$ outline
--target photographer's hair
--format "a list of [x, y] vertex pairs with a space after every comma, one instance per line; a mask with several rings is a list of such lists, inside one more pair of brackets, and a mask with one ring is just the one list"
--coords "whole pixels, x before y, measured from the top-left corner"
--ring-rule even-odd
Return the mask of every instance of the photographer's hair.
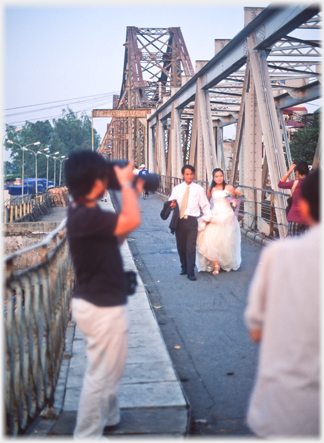
[[307, 176], [309, 172], [309, 170], [308, 165], [306, 161], [300, 161], [296, 164], [295, 171], [298, 171], [299, 174], [305, 176], [303, 175]]
[[306, 178], [303, 181], [301, 190], [301, 194], [302, 198], [306, 200], [310, 206], [310, 210], [311, 216], [315, 222], [320, 222], [320, 173], [318, 168], [314, 170], [310, 171]]
[[212, 181], [209, 189], [210, 189], [211, 192], [212, 188], [216, 186], [216, 182], [214, 181], [214, 177], [215, 173], [219, 171], [222, 172], [223, 176], [223, 183], [222, 181], [223, 189], [224, 191], [226, 184], [223, 170], [220, 168], [215, 168], [212, 173]]
[[195, 174], [195, 168], [193, 166], [189, 165], [184, 165], [181, 170], [182, 175], [184, 175], [185, 169], [189, 169], [190, 170]]
[[107, 177], [107, 163], [103, 156], [91, 150], [83, 150], [81, 151], [74, 151], [69, 157], [65, 164], [65, 179], [70, 193], [74, 199], [77, 197], [82, 197], [88, 194], [91, 190], [96, 179], [103, 179]]

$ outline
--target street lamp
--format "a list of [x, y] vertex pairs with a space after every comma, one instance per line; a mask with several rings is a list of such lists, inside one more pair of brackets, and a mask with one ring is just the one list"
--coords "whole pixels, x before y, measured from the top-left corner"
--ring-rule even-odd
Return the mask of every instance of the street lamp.
[[[38, 150], [37, 154], [42, 154], [46, 156], [47, 160], [47, 170], [46, 174], [47, 184], [46, 189], [48, 189], [48, 163], [49, 157], [53, 157], [55, 155], [59, 153], [59, 151], [58, 151], [53, 154], [44, 154], [43, 152], [39, 151]], [[44, 151], [50, 150], [49, 149], [49, 148], [45, 148]]]
[[8, 143], [13, 144], [15, 144], [19, 146], [22, 150], [22, 199], [24, 195], [24, 150], [27, 150], [27, 146], [35, 145], [39, 145], [40, 143], [39, 141], [37, 142], [26, 145], [26, 147], [23, 147], [19, 144], [10, 140], [8, 140]]
[[46, 183], [46, 191], [48, 188], [48, 159], [49, 155], [44, 153], [43, 151], [47, 151], [50, 149], [48, 148], [44, 148], [43, 150], [39, 151], [37, 151], [36, 155], [40, 154], [44, 155], [47, 159], [47, 165], [46, 180], [47, 180]]
[[23, 129], [23, 127], [20, 127], [9, 131], [5, 134], [3, 138], [3, 143], [1, 144], [4, 144], [4, 141], [5, 139], [8, 135], [9, 134], [13, 132], [17, 132]]
[[9, 134], [15, 132], [21, 131], [24, 128], [22, 127], [18, 127], [20, 128], [13, 129], [4, 134], [2, 145], [4, 145], [4, 141], [5, 139], [8, 135]]
[[61, 173], [62, 165], [63, 161], [68, 160], [64, 157], [66, 156], [60, 156], [62, 157], [58, 158], [59, 163], [60, 161], [60, 166], [59, 181], [59, 186], [61, 186]]
[[54, 156], [60, 152], [58, 151], [56, 152], [53, 154], [52, 154], [48, 156], [53, 157], [54, 161], [54, 186], [55, 186], [56, 166], [56, 161], [57, 157]]
[[[42, 152], [39, 151], [35, 152], [29, 149], [25, 148], [22, 149], [30, 152], [34, 154], [35, 158], [35, 180], [36, 196], [37, 198], [38, 190], [38, 181], [37, 164], [37, 154]], [[50, 148], [48, 148], [43, 149], [46, 150]], [[39, 145], [39, 142], [38, 143]]]

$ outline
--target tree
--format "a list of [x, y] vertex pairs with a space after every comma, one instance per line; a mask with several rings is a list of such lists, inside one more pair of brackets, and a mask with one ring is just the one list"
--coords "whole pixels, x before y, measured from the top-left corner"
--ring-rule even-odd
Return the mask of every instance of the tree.
[[306, 161], [310, 165], [312, 165], [316, 148], [318, 143], [319, 138], [320, 118], [319, 112], [314, 114], [305, 116], [303, 119], [305, 125], [297, 130], [293, 135], [290, 145], [290, 149], [292, 158], [294, 163], [296, 163], [302, 160]]
[[21, 176], [21, 170], [18, 165], [14, 165], [10, 162], [9, 161], [5, 161], [4, 164], [4, 170], [5, 180], [10, 179], [16, 178]]
[[[52, 120], [52, 125], [48, 120], [32, 123], [27, 121], [21, 131], [11, 133], [10, 138], [13, 142], [25, 147], [31, 143], [40, 142], [40, 145], [33, 145], [27, 147], [34, 152], [41, 151], [45, 154], [53, 154], [59, 152], [55, 157], [59, 158], [64, 155], [66, 159], [75, 150], [92, 149], [92, 126], [90, 118], [84, 113], [79, 119], [77, 114], [68, 108], [67, 111], [63, 109], [61, 118]], [[50, 182], [54, 177], [54, 160], [56, 164], [55, 179], [57, 184], [59, 180], [60, 162], [51, 157], [47, 158], [43, 155], [37, 155], [37, 172], [38, 177], [46, 178], [47, 162], [48, 164], [48, 175]], [[24, 153], [24, 173], [25, 177], [35, 177], [35, 156], [26, 150]], [[5, 147], [7, 150], [11, 150], [12, 165], [21, 169], [22, 161], [22, 149], [18, 146], [14, 144], [9, 144], [6, 140]], [[100, 137], [94, 129], [94, 149], [97, 150], [100, 145]], [[15, 127], [7, 125], [7, 131], [15, 129]], [[64, 184], [64, 174], [62, 173], [62, 181]], [[64, 164], [62, 164], [62, 171], [63, 171]], [[44, 151], [45, 147], [49, 150]]]

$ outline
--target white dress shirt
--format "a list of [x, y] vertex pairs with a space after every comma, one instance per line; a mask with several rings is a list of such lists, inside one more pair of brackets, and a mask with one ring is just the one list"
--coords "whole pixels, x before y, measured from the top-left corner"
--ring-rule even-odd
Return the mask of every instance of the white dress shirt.
[[262, 330], [257, 377], [250, 402], [247, 418], [248, 426], [261, 438], [314, 436], [319, 435], [320, 415], [320, 384], [321, 366], [320, 362], [321, 346], [320, 338], [321, 320], [320, 314], [321, 248], [321, 228], [319, 224], [300, 236], [282, 240], [277, 240], [263, 250], [249, 290], [248, 302], [245, 314], [245, 320], [250, 330], [258, 329]]
[[[189, 186], [189, 196], [187, 208], [185, 212], [186, 216], [200, 217], [202, 211], [205, 216], [204, 218], [208, 221], [211, 219], [211, 210], [210, 205], [207, 199], [205, 192], [201, 186], [196, 183], [192, 182]], [[185, 192], [188, 185], [184, 181], [182, 183], [174, 187], [172, 191], [171, 195], [168, 200], [176, 200], [180, 210], [183, 197]]]

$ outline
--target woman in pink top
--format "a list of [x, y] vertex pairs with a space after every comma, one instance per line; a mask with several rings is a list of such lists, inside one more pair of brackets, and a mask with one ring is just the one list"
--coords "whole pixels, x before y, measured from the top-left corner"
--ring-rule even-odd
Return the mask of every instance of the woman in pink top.
[[288, 227], [288, 236], [297, 236], [303, 233], [308, 229], [309, 225], [308, 221], [303, 217], [298, 208], [299, 201], [301, 197], [301, 189], [303, 180], [309, 172], [308, 164], [304, 161], [301, 161], [296, 164], [292, 164], [288, 172], [279, 182], [278, 187], [284, 189], [291, 189], [295, 183], [295, 179], [287, 182], [287, 180], [290, 174], [295, 170], [297, 183], [294, 190], [292, 197], [292, 205], [287, 217]]

